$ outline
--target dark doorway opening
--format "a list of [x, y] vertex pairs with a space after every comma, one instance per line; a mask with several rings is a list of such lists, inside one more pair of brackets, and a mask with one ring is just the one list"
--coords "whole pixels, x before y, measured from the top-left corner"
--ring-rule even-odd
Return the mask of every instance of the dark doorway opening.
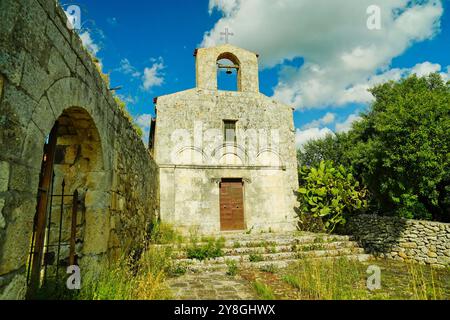
[[68, 266], [79, 265], [85, 268], [91, 258], [98, 253], [98, 247], [105, 247], [104, 243], [93, 237], [97, 226], [108, 218], [108, 199], [101, 197], [97, 200], [96, 194], [105, 189], [105, 181], [101, 179], [107, 176], [104, 171], [100, 136], [93, 120], [85, 109], [77, 107], [72, 107], [67, 109], [60, 115], [45, 142], [41, 168], [39, 187], [37, 194], [37, 202], [29, 256], [27, 267], [28, 298], [46, 299], [48, 294], [66, 294], [66, 281], [69, 276], [66, 272]]
[[[43, 287], [64, 285], [65, 273], [64, 267], [77, 264], [78, 257], [76, 251], [77, 220], [77, 216], [79, 204], [78, 191], [69, 194], [66, 192], [64, 179], [62, 179], [59, 192], [55, 192], [55, 164], [60, 161], [61, 155], [57, 148], [58, 130], [60, 127], [58, 122], [56, 122], [44, 146], [44, 150], [41, 169], [36, 211], [34, 221], [27, 271], [28, 297], [32, 298], [36, 296], [38, 290]], [[71, 207], [69, 219], [71, 223], [70, 230], [64, 230], [64, 222], [67, 218], [67, 206]], [[68, 253], [67, 259], [63, 259], [63, 251]], [[69, 233], [68, 238], [63, 238], [63, 233]], [[59, 204], [58, 208], [54, 204]]]

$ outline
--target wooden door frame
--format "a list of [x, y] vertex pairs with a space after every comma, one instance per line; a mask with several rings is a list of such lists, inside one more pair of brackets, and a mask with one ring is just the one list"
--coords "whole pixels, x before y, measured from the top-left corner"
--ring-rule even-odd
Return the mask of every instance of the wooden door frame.
[[[228, 232], [239, 231], [243, 231], [247, 230], [247, 222], [246, 207], [245, 186], [245, 182], [244, 178], [226, 177], [228, 178], [221, 178], [219, 184], [219, 200], [218, 198], [219, 206], [219, 226], [220, 232]], [[244, 228], [241, 230], [222, 230], [221, 215], [222, 214], [221, 209], [221, 186], [223, 182], [238, 182], [242, 183], [242, 200], [243, 220]]]

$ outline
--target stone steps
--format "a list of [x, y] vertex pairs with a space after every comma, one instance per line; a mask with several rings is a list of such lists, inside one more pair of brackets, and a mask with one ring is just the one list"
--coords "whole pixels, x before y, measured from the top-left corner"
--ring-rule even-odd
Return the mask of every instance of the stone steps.
[[[301, 259], [335, 259], [341, 257], [345, 257], [349, 259], [361, 261], [366, 261], [372, 257], [365, 253], [351, 237], [347, 236], [292, 232], [294, 233], [273, 234], [275, 233], [257, 234], [229, 233], [215, 238], [215, 242], [219, 238], [223, 246], [222, 250], [223, 256], [202, 261], [194, 259], [188, 259], [187, 248], [192, 248], [193, 243], [181, 243], [174, 245], [160, 245], [157, 247], [170, 247], [174, 249], [173, 254], [176, 264], [184, 267], [187, 271], [194, 272], [198, 272], [223, 271], [228, 269], [227, 262], [234, 261], [240, 267], [252, 267], [259, 268], [271, 265], [275, 267], [282, 268]], [[202, 242], [201, 240], [195, 245], [200, 246], [207, 244], [207, 238], [204, 238]]]
[[[238, 264], [238, 268], [245, 268], [249, 267], [258, 269], [271, 266], [277, 268], [284, 268], [299, 261], [299, 259], [288, 259], [284, 260], [265, 261], [255, 262], [242, 262]], [[227, 264], [223, 263], [213, 264], [208, 263], [208, 261], [205, 261], [194, 264], [185, 265], [188, 272], [196, 273], [203, 272], [210, 272], [219, 271], [226, 272], [228, 268]], [[350, 260], [364, 262], [373, 258], [370, 254], [354, 254], [352, 255], [346, 255], [330, 257], [322, 257], [310, 258], [313, 260], [319, 259], [320, 260], [326, 260], [337, 259], [343, 257]]]
[[[216, 264], [225, 263], [226, 261], [247, 262], [251, 262], [270, 261], [289, 260], [307, 258], [329, 257], [359, 254], [363, 254], [364, 250], [361, 248], [343, 248], [345, 249], [325, 250], [318, 250], [298, 252], [289, 252], [262, 254], [254, 255], [254, 256], [246, 254], [238, 255], [224, 255], [226, 256], [205, 260], [209, 264]], [[198, 260], [182, 258], [183, 259], [177, 259], [178, 262], [183, 263], [197, 264], [203, 262]]]
[[[215, 240], [222, 238], [223, 242], [224, 248], [242, 248], [259, 247], [282, 246], [304, 245], [319, 244], [323, 244], [337, 242], [353, 241], [352, 237], [348, 236], [313, 234], [300, 235], [294, 234], [262, 234], [257, 236], [245, 235], [240, 234], [233, 237], [222, 236]], [[157, 247], [171, 247], [180, 250], [192, 246], [192, 243], [179, 243], [177, 244], [154, 245]], [[199, 241], [195, 244], [199, 246], [207, 244], [207, 241]]]
[[[296, 243], [296, 242], [285, 244], [277, 244], [266, 246], [246, 246], [237, 248], [225, 246], [222, 250], [225, 256], [244, 256], [252, 254], [262, 254], [295, 253], [317, 250], [331, 250], [349, 248], [358, 248], [358, 243], [354, 241], [335, 241], [337, 242], [323, 243]], [[187, 259], [187, 251], [178, 249], [174, 251], [174, 257], [178, 259]]]

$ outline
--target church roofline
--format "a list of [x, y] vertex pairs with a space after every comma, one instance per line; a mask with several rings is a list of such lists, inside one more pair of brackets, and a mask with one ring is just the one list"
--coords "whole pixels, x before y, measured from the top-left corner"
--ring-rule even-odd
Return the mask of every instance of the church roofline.
[[225, 52], [228, 49], [235, 49], [245, 51], [249, 53], [253, 54], [258, 58], [260, 57], [259, 53], [243, 48], [230, 44], [221, 44], [216, 46], [204, 47], [196, 48], [194, 51], [194, 57], [196, 57], [198, 53], [199, 50], [218, 49], [219, 49], [223, 48]]

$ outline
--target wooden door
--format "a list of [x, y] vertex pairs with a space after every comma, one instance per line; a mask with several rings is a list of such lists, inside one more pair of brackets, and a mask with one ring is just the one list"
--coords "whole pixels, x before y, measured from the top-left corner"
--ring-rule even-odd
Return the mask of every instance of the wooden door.
[[243, 191], [243, 184], [242, 180], [223, 180], [220, 185], [220, 210], [221, 230], [224, 231], [241, 230], [245, 230], [244, 210]]

